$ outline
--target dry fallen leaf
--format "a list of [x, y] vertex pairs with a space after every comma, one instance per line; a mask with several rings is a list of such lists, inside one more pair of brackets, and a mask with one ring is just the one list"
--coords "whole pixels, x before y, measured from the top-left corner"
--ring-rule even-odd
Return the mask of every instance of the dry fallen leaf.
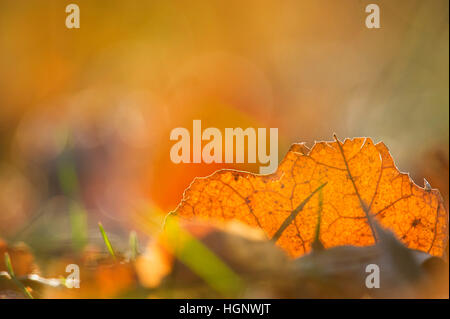
[[[179, 226], [174, 237], [166, 234], [167, 228], [147, 246], [146, 252], [136, 260], [136, 268], [141, 284], [149, 289], [153, 298], [204, 298], [225, 297], [214, 289], [209, 281], [187, 263], [185, 259], [173, 251], [173, 244], [167, 241], [178, 240], [181, 233], [192, 235], [191, 240], [198, 241], [239, 277], [239, 281], [244, 284], [246, 288], [226, 297], [251, 298], [358, 298], [366, 297], [377, 298], [442, 298], [449, 294], [445, 284], [447, 266], [443, 260], [423, 252], [406, 248], [389, 232], [383, 229], [376, 223], [379, 241], [377, 245], [361, 247], [349, 246], [340, 246], [324, 250], [315, 250], [297, 259], [288, 259], [281, 249], [258, 234], [262, 231], [235, 221], [223, 223], [202, 223], [198, 221], [176, 220]], [[367, 264], [376, 264], [383, 270], [381, 289], [370, 289], [364, 284], [367, 276], [366, 268]], [[211, 255], [203, 253], [200, 259], [197, 251], [188, 250], [185, 255], [201, 264], [211, 265]], [[216, 273], [216, 280], [224, 279]]]
[[204, 219], [225, 220], [237, 219], [249, 225], [259, 227], [282, 248], [292, 256], [297, 257], [310, 251], [318, 220], [319, 203], [317, 194], [322, 191], [323, 205], [320, 221], [320, 239], [326, 248], [344, 245], [366, 246], [376, 244], [376, 234], [367, 217], [369, 211], [381, 225], [391, 230], [408, 248], [420, 250], [440, 257], [444, 252], [448, 237], [448, 215], [439, 191], [435, 189], [428, 190], [417, 186], [410, 178], [408, 174], [402, 173], [397, 169], [387, 147], [381, 142], [375, 145], [370, 138], [345, 139], [344, 144], [337, 140], [333, 142], [317, 142], [310, 151], [304, 144], [294, 144], [274, 174], [264, 176], [231, 170], [222, 170], [204, 178], [196, 178], [184, 194], [183, 200], [172, 214], [189, 219], [195, 217]]
[[[135, 263], [140, 282], [145, 287], [153, 289], [153, 297], [187, 298], [246, 297], [245, 293], [250, 287], [255, 291], [259, 291], [255, 286], [262, 283], [266, 285], [270, 283], [277, 287], [280, 280], [284, 283], [289, 275], [288, 270], [289, 260], [282, 250], [266, 240], [260, 229], [250, 227], [240, 222], [234, 221], [220, 224], [173, 219], [167, 221], [164, 231], [148, 245], [143, 255], [139, 256]], [[275, 297], [274, 289], [266, 287], [259, 293], [266, 297]]]

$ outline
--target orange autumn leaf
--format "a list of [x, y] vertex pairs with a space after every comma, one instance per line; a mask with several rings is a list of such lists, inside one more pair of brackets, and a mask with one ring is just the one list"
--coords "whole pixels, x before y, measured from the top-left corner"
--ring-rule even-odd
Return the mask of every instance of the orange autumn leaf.
[[[374, 144], [370, 138], [345, 139], [344, 143], [337, 140], [333, 142], [317, 142], [310, 151], [304, 144], [294, 144], [278, 168], [276, 172], [270, 175], [261, 175], [231, 170], [220, 170], [205, 178], [196, 178], [185, 192], [183, 200], [172, 214], [188, 219], [195, 218], [221, 220], [237, 219], [252, 226], [260, 227], [266, 234], [268, 238], [272, 239], [291, 256], [296, 257], [310, 251], [319, 219], [320, 221], [320, 239], [326, 248], [342, 245], [366, 246], [376, 244], [376, 235], [366, 215], [370, 213], [383, 226], [392, 230], [407, 247], [423, 251], [439, 256], [443, 254], [447, 243], [448, 233], [448, 215], [438, 190], [418, 187], [410, 178], [408, 174], [402, 173], [397, 169], [387, 147], [382, 143]], [[319, 210], [319, 197], [324, 199]]]

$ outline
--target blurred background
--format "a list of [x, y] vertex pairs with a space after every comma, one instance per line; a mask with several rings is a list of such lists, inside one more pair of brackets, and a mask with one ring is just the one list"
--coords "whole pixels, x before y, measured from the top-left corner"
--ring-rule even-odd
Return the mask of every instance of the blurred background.
[[[176, 207], [184, 190], [195, 176], [207, 176], [219, 168], [237, 168], [259, 173], [259, 164], [222, 165], [190, 164], [175, 165], [170, 160], [169, 151], [174, 142], [169, 140], [170, 131], [177, 126], [192, 129], [192, 119], [202, 119], [202, 127], [279, 127], [279, 160], [283, 158], [292, 142], [307, 142], [311, 147], [315, 140], [331, 140], [334, 131], [340, 138], [366, 136], [386, 143], [401, 171], [409, 172], [416, 183], [422, 186], [424, 177], [443, 194], [448, 208], [449, 122], [449, 1], [389, 0], [239, 1], [184, 0], [174, 1], [118, 1], [82, 0], [70, 1], [0, 0], [0, 237], [12, 241], [26, 241], [40, 256], [59, 253], [69, 247], [78, 251], [100, 236], [96, 222], [102, 221], [118, 249], [130, 230], [136, 230], [142, 240], [160, 229], [164, 215]], [[381, 29], [367, 29], [365, 7], [374, 1], [381, 9]], [[78, 4], [81, 12], [81, 29], [67, 29], [65, 7], [72, 2]]]

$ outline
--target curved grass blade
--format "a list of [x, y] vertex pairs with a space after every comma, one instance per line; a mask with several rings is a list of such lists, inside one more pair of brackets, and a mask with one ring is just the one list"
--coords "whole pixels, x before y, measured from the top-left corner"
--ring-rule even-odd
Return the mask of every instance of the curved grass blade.
[[27, 297], [30, 299], [34, 299], [30, 292], [27, 289], [16, 277], [14, 272], [9, 254], [6, 251], [4, 255], [5, 259], [5, 262], [6, 268], [11, 279], [22, 291], [26, 297]]
[[100, 232], [102, 236], [106, 246], [110, 254], [116, 262], [116, 256], [110, 241], [104, 229], [104, 228], [100, 221], [98, 224]]

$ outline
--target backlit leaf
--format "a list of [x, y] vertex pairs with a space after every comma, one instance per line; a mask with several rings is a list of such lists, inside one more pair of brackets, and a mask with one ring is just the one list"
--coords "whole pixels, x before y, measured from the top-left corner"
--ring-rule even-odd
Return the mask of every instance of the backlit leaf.
[[[172, 214], [189, 219], [194, 218], [221, 220], [237, 219], [252, 226], [261, 227], [269, 240], [275, 236], [276, 243], [294, 258], [310, 251], [318, 220], [318, 212], [321, 211], [319, 236], [325, 248], [344, 245], [366, 246], [376, 244], [376, 234], [367, 217], [370, 212], [381, 225], [392, 230], [395, 235], [409, 248], [416, 249], [440, 256], [444, 253], [448, 231], [448, 215], [438, 190], [419, 187], [410, 178], [408, 174], [402, 173], [398, 170], [386, 146], [382, 143], [374, 144], [370, 138], [354, 138], [343, 141], [317, 142], [310, 151], [304, 144], [294, 144], [273, 175], [259, 175], [231, 170], [220, 170], [205, 178], [196, 178], [184, 194], [183, 200]], [[320, 211], [318, 189], [321, 189], [323, 200]], [[289, 222], [283, 230], [285, 222]]]

